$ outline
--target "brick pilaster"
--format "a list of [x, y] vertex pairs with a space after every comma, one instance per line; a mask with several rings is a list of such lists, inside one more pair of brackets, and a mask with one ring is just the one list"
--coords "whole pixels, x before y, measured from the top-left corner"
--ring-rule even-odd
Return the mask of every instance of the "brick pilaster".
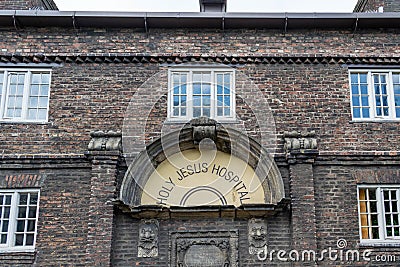
[[[316, 140], [313, 133], [309, 134], [293, 133], [286, 133], [285, 143], [287, 154], [287, 158], [289, 165], [290, 184], [291, 210], [292, 250], [296, 250], [301, 254], [305, 250], [311, 250], [316, 252], [318, 257], [316, 234], [317, 234], [316, 224], [315, 203], [315, 193], [313, 168], [314, 158], [318, 153]], [[305, 261], [294, 262], [293, 266], [316, 266], [316, 262], [312, 258], [309, 262], [307, 257]]]
[[88, 155], [92, 163], [91, 180], [91, 193], [90, 198], [88, 230], [86, 254], [86, 266], [110, 266], [111, 262], [111, 252], [113, 229], [113, 222], [114, 216], [112, 200], [116, 197], [116, 181], [118, 161], [120, 157], [120, 134], [112, 132], [110, 133], [97, 132], [92, 134], [92, 140], [89, 145], [89, 150]]

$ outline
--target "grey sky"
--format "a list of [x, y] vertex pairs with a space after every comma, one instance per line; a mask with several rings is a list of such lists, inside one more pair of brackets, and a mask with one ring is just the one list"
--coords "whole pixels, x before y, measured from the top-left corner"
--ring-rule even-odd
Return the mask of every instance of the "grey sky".
[[[199, 0], [115, 0], [111, 1], [107, 0], [54, 0], [61, 11], [137, 11], [160, 12], [199, 12]], [[269, 0], [228, 0], [227, 9], [228, 12], [352, 12], [357, 0]]]

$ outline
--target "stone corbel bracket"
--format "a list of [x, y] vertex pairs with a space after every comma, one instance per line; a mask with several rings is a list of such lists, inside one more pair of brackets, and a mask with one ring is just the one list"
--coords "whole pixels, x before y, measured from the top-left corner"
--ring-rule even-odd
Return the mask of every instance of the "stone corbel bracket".
[[285, 132], [284, 135], [284, 142], [285, 140], [284, 148], [287, 155], [292, 154], [292, 155], [299, 154], [309, 155], [318, 154], [318, 146], [314, 131], [310, 132], [298, 132], [295, 131], [291, 132]]
[[122, 133], [120, 132], [110, 131], [106, 132], [102, 131], [95, 131], [90, 133], [91, 139], [88, 146], [88, 150], [91, 151], [121, 151], [122, 149]]
[[216, 128], [217, 122], [214, 120], [204, 117], [198, 117], [200, 118], [193, 119], [190, 123], [190, 124], [193, 128], [193, 141], [195, 145], [197, 145], [204, 139], [210, 139], [215, 142], [216, 140], [217, 133], [216, 132]]

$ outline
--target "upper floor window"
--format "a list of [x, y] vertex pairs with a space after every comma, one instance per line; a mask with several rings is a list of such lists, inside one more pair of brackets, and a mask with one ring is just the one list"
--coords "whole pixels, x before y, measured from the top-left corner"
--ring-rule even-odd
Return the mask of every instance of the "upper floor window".
[[360, 231], [360, 235], [362, 243], [400, 243], [400, 186], [359, 186], [358, 192]]
[[363, 70], [350, 70], [350, 77], [352, 113], [353, 120], [396, 120], [400, 119], [400, 71], [391, 71], [371, 70], [367, 71]]
[[0, 105], [0, 121], [23, 122], [46, 122], [48, 119], [48, 112], [50, 88], [50, 71], [37, 69], [28, 70], [16, 69], [0, 69], [0, 94], [1, 98]]
[[169, 83], [168, 118], [171, 120], [189, 120], [189, 119], [203, 116], [218, 120], [231, 120], [235, 118], [235, 114], [234, 71], [231, 69], [218, 68], [214, 69], [204, 68], [197, 68], [185, 69], [178, 68], [169, 70]]
[[35, 245], [37, 228], [39, 201], [39, 190], [33, 189], [27, 190], [0, 190], [0, 251], [20, 251], [33, 250]]

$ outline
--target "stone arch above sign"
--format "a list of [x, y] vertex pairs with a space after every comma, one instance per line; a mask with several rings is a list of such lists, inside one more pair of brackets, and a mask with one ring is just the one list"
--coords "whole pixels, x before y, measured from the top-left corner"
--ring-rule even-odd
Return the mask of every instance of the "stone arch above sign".
[[[258, 142], [236, 130], [230, 129], [208, 119], [198, 119], [192, 121], [179, 131], [170, 133], [155, 141], [137, 156], [126, 172], [121, 188], [119, 202], [124, 206], [132, 210], [138, 207], [148, 206], [173, 207], [226, 206], [259, 205], [275, 206], [281, 203], [285, 199], [283, 182], [278, 168], [273, 159]], [[210, 149], [207, 145], [202, 147], [201, 143], [205, 138], [213, 141], [215, 149]], [[202, 131], [199, 139], [198, 128]]]

